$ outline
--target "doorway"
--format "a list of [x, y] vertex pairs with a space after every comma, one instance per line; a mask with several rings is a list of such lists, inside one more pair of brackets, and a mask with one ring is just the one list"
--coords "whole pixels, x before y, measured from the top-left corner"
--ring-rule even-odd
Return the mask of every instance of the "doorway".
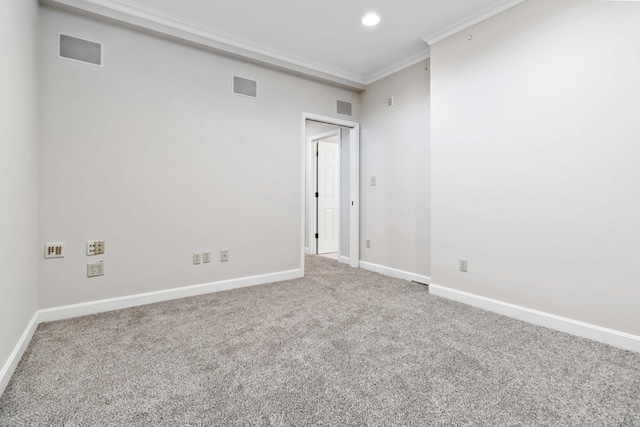
[[355, 268], [359, 267], [359, 123], [307, 113], [303, 113], [302, 122], [302, 129], [304, 145], [303, 156], [303, 175], [302, 207], [303, 212], [301, 256], [304, 269], [304, 254], [330, 254], [341, 262], [346, 263]]
[[316, 161], [315, 170], [316, 228], [315, 236], [316, 254], [339, 260], [340, 232], [340, 191], [341, 187], [340, 174], [340, 132], [336, 135], [314, 141]]

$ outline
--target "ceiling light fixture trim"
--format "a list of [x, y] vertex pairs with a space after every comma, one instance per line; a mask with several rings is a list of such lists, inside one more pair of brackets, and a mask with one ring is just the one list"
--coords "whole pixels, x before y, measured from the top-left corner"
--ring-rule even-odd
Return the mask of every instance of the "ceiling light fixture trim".
[[363, 17], [362, 21], [363, 25], [368, 26], [373, 26], [377, 25], [380, 21], [380, 16], [374, 13], [369, 13]]

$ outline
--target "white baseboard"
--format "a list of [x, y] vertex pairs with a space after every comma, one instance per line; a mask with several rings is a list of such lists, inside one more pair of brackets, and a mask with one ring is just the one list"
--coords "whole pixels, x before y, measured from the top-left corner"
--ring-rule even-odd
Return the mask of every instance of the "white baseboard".
[[371, 263], [363, 261], [360, 261], [360, 267], [364, 269], [392, 277], [402, 279], [409, 281], [414, 281], [426, 284], [430, 283], [430, 278], [428, 277], [405, 271], [393, 268]]
[[217, 292], [227, 290], [282, 281], [303, 277], [303, 271], [299, 269], [287, 271], [227, 280], [158, 291], [77, 304], [40, 310], [40, 322], [48, 322], [109, 311], [133, 307], [159, 302]]
[[341, 256], [340, 254], [339, 258], [339, 262], [341, 263], [350, 264], [350, 258], [345, 256]]
[[470, 305], [530, 323], [578, 336], [607, 344], [630, 351], [640, 352], [640, 336], [638, 336], [586, 323], [539, 311], [449, 288], [434, 284], [429, 287], [431, 294]]
[[36, 312], [29, 323], [8, 359], [0, 371], [0, 396], [2, 395], [20, 361], [30, 342], [36, 330], [39, 323], [39, 312]]

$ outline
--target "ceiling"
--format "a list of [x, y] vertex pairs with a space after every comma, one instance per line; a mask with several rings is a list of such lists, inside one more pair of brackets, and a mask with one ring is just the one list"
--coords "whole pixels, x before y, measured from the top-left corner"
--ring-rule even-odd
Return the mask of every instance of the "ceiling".
[[[40, 0], [45, 4], [120, 22], [203, 46], [227, 54], [357, 90], [385, 76], [425, 59], [429, 56], [429, 45], [465, 28], [523, 2], [522, 0], [256, 0]], [[376, 27], [364, 27], [360, 20], [367, 12], [376, 12], [382, 18]]]

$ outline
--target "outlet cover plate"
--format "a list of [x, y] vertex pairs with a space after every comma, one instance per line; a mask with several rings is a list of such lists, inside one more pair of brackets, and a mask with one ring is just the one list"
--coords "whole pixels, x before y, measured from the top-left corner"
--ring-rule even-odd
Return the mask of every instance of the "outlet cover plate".
[[202, 253], [198, 252], [194, 253], [193, 254], [193, 264], [196, 265], [201, 264], [202, 262]]
[[87, 253], [86, 251], [87, 256], [97, 255], [100, 254], [104, 254], [105, 250], [105, 241], [101, 241], [89, 240], [91, 241], [87, 241]]
[[45, 259], [54, 258], [64, 258], [65, 254], [65, 243], [61, 242], [55, 243], [45, 243], [44, 257]]
[[88, 263], [87, 266], [87, 277], [93, 277], [100, 276], [104, 275], [104, 264], [101, 260], [100, 262]]
[[203, 263], [210, 263], [211, 261], [211, 251], [204, 251], [203, 253], [203, 257], [202, 259]]
[[229, 260], [229, 251], [228, 249], [224, 249], [220, 251], [220, 261], [223, 262], [228, 262]]

